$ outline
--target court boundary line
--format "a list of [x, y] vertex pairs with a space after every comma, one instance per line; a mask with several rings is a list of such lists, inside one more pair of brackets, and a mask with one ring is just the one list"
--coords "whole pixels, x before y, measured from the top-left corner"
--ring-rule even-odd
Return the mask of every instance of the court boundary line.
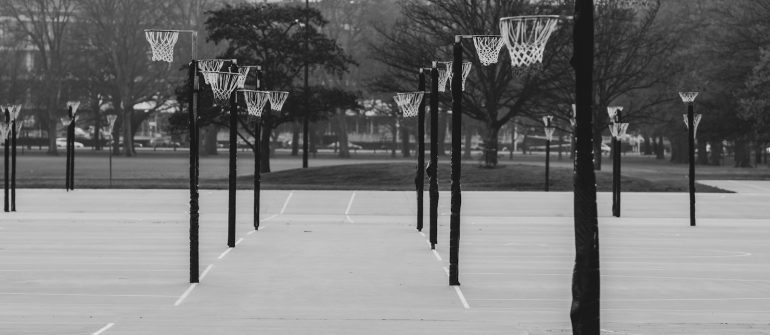
[[113, 322], [107, 324], [95, 332], [92, 333], [92, 335], [99, 335], [105, 332], [115, 325], [115, 323], [111, 323]]

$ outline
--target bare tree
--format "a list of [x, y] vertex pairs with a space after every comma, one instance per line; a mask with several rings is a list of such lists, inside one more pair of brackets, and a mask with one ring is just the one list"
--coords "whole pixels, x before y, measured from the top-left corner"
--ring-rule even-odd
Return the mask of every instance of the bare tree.
[[49, 145], [48, 154], [57, 155], [56, 139], [58, 120], [58, 112], [63, 109], [62, 103], [63, 87], [68, 70], [68, 52], [70, 45], [71, 25], [76, 6], [76, 0], [2, 0], [0, 4], [0, 9], [14, 19], [16, 23], [13, 28], [20, 34], [36, 49], [39, 62], [35, 63], [34, 71], [40, 75], [39, 89], [34, 91], [34, 95], [40, 97], [39, 101], [43, 101], [47, 112]]

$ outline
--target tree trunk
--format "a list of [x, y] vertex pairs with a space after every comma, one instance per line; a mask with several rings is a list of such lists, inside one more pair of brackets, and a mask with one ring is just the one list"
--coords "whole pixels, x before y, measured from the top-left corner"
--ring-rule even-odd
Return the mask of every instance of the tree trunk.
[[697, 164], [704, 165], [708, 165], [708, 154], [706, 148], [707, 150], [707, 142], [704, 140], [701, 140], [697, 141], [697, 161], [696, 159]]
[[723, 150], [722, 141], [720, 140], [710, 141], [711, 146], [710, 163], [710, 165], [719, 166], [723, 165], [722, 164], [722, 158]]
[[484, 168], [493, 168], [497, 166], [498, 162], [498, 157], [497, 153], [498, 147], [498, 136], [500, 128], [493, 125], [488, 125], [487, 133], [484, 140]]
[[689, 164], [688, 150], [689, 146], [687, 136], [678, 136], [670, 138], [671, 144], [671, 157], [670, 161], [673, 163], [682, 164]]
[[123, 129], [124, 133], [123, 138], [124, 136], [123, 144], [124, 150], [124, 154], [126, 157], [130, 157], [134, 156], [133, 146], [132, 129], [132, 125], [131, 121], [132, 115], [132, 110], [128, 109], [123, 111], [124, 121], [124, 125]]
[[392, 126], [391, 129], [392, 134], [391, 153], [391, 157], [396, 157], [396, 152], [398, 137], [398, 131], [399, 133], [398, 125], [398, 121], [396, 120]]
[[660, 160], [664, 160], [665, 158], [665, 147], [662, 136], [658, 136], [658, 139], [656, 143], [656, 159]]
[[643, 154], [646, 156], [653, 155], [653, 138], [649, 136], [644, 136], [644, 145]]
[[763, 145], [761, 141], [757, 141], [755, 147], [755, 166], [758, 167], [762, 164], [763, 152]]
[[292, 137], [291, 152], [291, 156], [298, 156], [299, 154], [300, 131], [301, 129], [300, 124], [297, 122], [293, 122], [292, 125]]
[[464, 159], [471, 159], [472, 155], [471, 154], [471, 143], [473, 134], [469, 127], [466, 126], [465, 133], [464, 153], [463, 156]]
[[345, 120], [345, 116], [343, 111], [338, 110], [333, 119], [336, 122], [334, 122], [336, 130], [339, 152], [338, 156], [341, 158], [349, 158], [350, 154], [348, 146], [348, 135]]
[[737, 139], [735, 142], [734, 158], [735, 160], [735, 167], [746, 168], [752, 167], [751, 164], [751, 153], [749, 141], [745, 139]]
[[101, 141], [100, 142], [101, 132], [101, 124], [100, 105], [98, 99], [93, 99], [93, 103], [92, 108], [94, 112], [94, 149], [97, 151], [102, 150]]
[[220, 127], [213, 124], [208, 126], [204, 129], [203, 142], [203, 155], [218, 155], [218, 144], [217, 137]]
[[411, 157], [410, 150], [410, 137], [409, 128], [405, 126], [403, 126], [399, 129], [401, 129], [401, 146], [402, 156], [405, 158]]

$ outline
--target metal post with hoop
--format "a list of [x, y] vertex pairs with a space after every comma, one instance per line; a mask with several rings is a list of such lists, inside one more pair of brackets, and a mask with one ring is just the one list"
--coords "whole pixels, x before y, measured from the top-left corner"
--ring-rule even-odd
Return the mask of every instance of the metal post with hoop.
[[113, 172], [112, 169], [113, 150], [115, 142], [114, 141], [113, 131], [114, 125], [117, 119], [117, 115], [111, 114], [106, 116], [108, 123], [108, 133], [110, 134], [109, 151], [109, 186], [112, 187]]
[[[260, 216], [261, 170], [261, 126], [262, 114], [265, 106], [269, 99], [269, 94], [264, 91], [260, 91], [261, 87], [261, 66], [245, 66], [238, 69], [243, 69], [256, 68], [256, 81], [255, 90], [240, 89], [244, 96], [248, 114], [253, 119], [254, 135], [254, 169], [253, 190], [254, 194], [253, 199], [253, 225], [255, 230], [259, 230]], [[244, 74], [243, 83], [238, 86], [244, 88], [247, 72], [242, 74]]]
[[3, 116], [2, 133], [2, 139], [4, 143], [4, 212], [9, 212], [10, 210], [9, 203], [10, 199], [9, 194], [9, 167], [10, 159], [9, 161], [10, 149], [10, 139], [9, 139], [11, 130], [10, 115], [10, 111], [8, 107], [2, 109]]
[[16, 212], [16, 174], [17, 144], [17, 137], [21, 129], [22, 123], [19, 123], [17, 129], [17, 122], [21, 109], [21, 105], [12, 105], [8, 107], [11, 120], [10, 128], [11, 127], [10, 133], [11, 139], [11, 169], [10, 192], [10, 212]]
[[550, 180], [549, 175], [550, 171], [550, 146], [555, 130], [552, 124], [553, 118], [552, 114], [547, 116], [543, 116], [544, 130], [546, 142], [545, 147], [545, 176], [544, 191], [549, 193], [550, 184]]
[[[417, 194], [417, 230], [421, 232], [424, 225], [424, 207], [425, 165], [425, 113], [426, 105], [424, 97], [419, 106], [417, 118], [417, 128], [418, 132], [417, 136], [418, 140], [417, 157], [417, 169], [415, 178], [415, 182]], [[426, 91], [425, 74], [425, 70], [430, 71], [430, 68], [419, 68], [418, 86], [418, 90], [424, 92]]]
[[437, 170], [438, 170], [438, 99], [439, 85], [439, 73], [436, 60], [431, 65], [430, 112], [430, 126], [431, 132], [430, 155], [430, 160], [426, 170], [429, 181], [429, 225], [430, 229], [429, 234], [429, 240], [431, 245], [431, 249], [435, 249], [437, 243], [438, 215], [438, 204], [439, 198]]
[[696, 200], [695, 195], [695, 142], [698, 126], [701, 120], [702, 114], [694, 114], [694, 102], [699, 93], [700, 92], [679, 92], [680, 97], [687, 106], [687, 113], [683, 116], [685, 124], [688, 130], [688, 142], [689, 146], [688, 150], [689, 164], [689, 185], [690, 207], [690, 226], [696, 226], [695, 209], [695, 204]]
[[621, 144], [620, 140], [626, 133], [629, 123], [621, 123], [623, 107], [619, 106], [611, 106], [607, 108], [611, 123], [609, 127], [612, 139], [613, 174], [613, 187], [612, 212], [614, 217], [620, 217], [621, 209]]
[[75, 132], [76, 122], [79, 118], [77, 112], [80, 102], [78, 101], [69, 101], [67, 104], [69, 116], [69, 122], [67, 130], [67, 156], [68, 154], [66, 174], [67, 172], [66, 187], [67, 191], [74, 190], [74, 180], [75, 158]]
[[180, 32], [190, 33], [192, 41], [192, 59], [188, 66], [188, 79], [190, 91], [189, 100], [189, 113], [190, 153], [190, 225], [189, 229], [190, 249], [190, 268], [189, 279], [190, 283], [199, 283], [199, 202], [198, 183], [199, 161], [198, 143], [199, 139], [198, 120], [198, 106], [199, 84], [197, 54], [197, 31], [191, 30], [168, 30], [146, 29], [145, 34], [147, 39], [151, 46], [152, 52], [152, 60], [173, 62], [173, 50]]

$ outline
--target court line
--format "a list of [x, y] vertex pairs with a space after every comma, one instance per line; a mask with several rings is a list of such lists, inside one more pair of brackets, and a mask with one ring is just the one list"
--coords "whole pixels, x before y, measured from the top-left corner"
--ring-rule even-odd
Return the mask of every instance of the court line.
[[202, 281], [205, 276], [206, 276], [213, 267], [213, 264], [209, 264], [202, 273], [199, 278], [200, 281]]
[[[260, 220], [260, 222], [265, 222], [279, 216], [281, 214], [275, 214], [265, 219]], [[284, 208], [285, 210], [285, 206], [284, 204]]]
[[255, 233], [256, 231], [257, 230], [252, 230], [248, 232], [247, 235], [248, 236], [249, 236]]
[[99, 335], [103, 333], [115, 325], [114, 323], [108, 323], [103, 327], [96, 331], [97, 332], [92, 333], [92, 335]]
[[217, 259], [221, 260], [222, 259], [234, 248], [227, 248], [226, 250], [219, 255]]
[[428, 237], [424, 234], [424, 233], [420, 231], [419, 234], [426, 238]]
[[354, 224], [355, 223], [350, 216], [346, 215], [346, 220], [350, 222], [352, 224]]
[[294, 193], [294, 191], [291, 191], [288, 196], [284, 203], [280, 212], [279, 211], [279, 215], [284, 213], [288, 205], [290, 200], [292, 197]]
[[198, 284], [199, 283], [191, 283], [190, 285], [183, 293], [174, 304], [174, 307], [179, 306], [184, 300], [193, 290]]
[[[759, 301], [763, 301], [770, 300], [770, 297], [748, 297], [744, 298], [625, 298], [603, 299], [602, 302], [648, 302], [665, 301], [669, 302], [680, 301]], [[478, 298], [476, 299], [468, 299], [475, 301], [544, 301], [552, 302], [571, 301], [567, 298], [563, 299], [543, 298]]]
[[243, 242], [244, 238], [239, 238], [236, 242], [235, 244], [236, 246], [242, 242]]
[[356, 195], [356, 192], [353, 192], [350, 199], [345, 212], [345, 215], [348, 215], [350, 211]]
[[[465, 309], [470, 309], [470, 307], [459, 286], [453, 286], [453, 287], [461, 302], [461, 303]], [[447, 267], [442, 267], [445, 273], [449, 278], [449, 270]]]
[[437, 259], [438, 261], [442, 261], [442, 259], [438, 252], [436, 251], [438, 250], [432, 249], [432, 251], [434, 255]]
[[70, 296], [93, 297], [136, 297], [159, 298], [164, 298], [175, 297], [170, 295], [162, 295], [140, 294], [92, 294], [70, 293], [35, 293], [13, 292], [0, 292], [0, 295], [35, 296]]

